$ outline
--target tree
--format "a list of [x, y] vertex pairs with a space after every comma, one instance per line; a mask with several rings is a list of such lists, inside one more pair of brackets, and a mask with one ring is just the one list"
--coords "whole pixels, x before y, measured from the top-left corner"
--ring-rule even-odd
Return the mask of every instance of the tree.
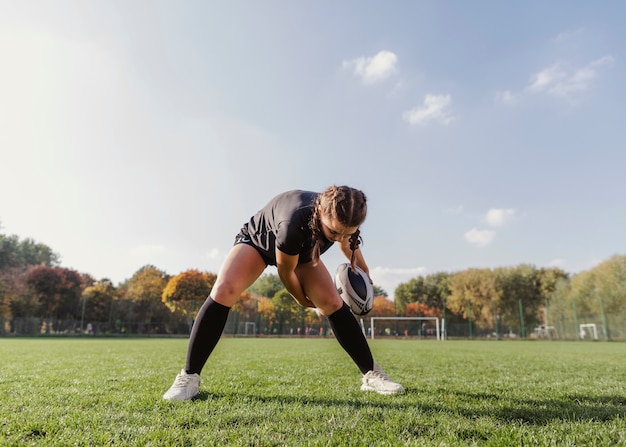
[[442, 309], [434, 307], [430, 307], [425, 304], [421, 303], [408, 303], [404, 310], [403, 315], [409, 317], [441, 317]]
[[388, 297], [388, 293], [382, 288], [381, 287], [374, 284], [373, 287], [373, 296], [381, 296]]
[[0, 299], [4, 305], [2, 309], [2, 316], [7, 317], [30, 317], [39, 315], [39, 304], [37, 300], [29, 289], [26, 279], [28, 267], [15, 267], [5, 269], [0, 271]]
[[263, 319], [267, 329], [270, 334], [272, 329], [276, 326], [277, 322], [277, 318], [276, 309], [270, 298], [264, 297], [257, 297], [257, 311], [261, 319]]
[[161, 320], [167, 315], [167, 309], [162, 300], [162, 295], [168, 281], [169, 277], [165, 272], [152, 265], [145, 265], [135, 273], [126, 285], [125, 298], [132, 307], [128, 313], [133, 321], [144, 323], [151, 323], [154, 319]]
[[533, 324], [537, 322], [538, 309], [542, 308], [544, 301], [541, 286], [541, 271], [532, 265], [526, 264], [522, 264], [515, 267], [500, 268], [494, 269], [497, 286], [502, 292], [501, 298], [498, 304], [498, 312], [502, 325], [510, 330], [519, 327], [520, 323], [519, 304], [521, 299], [524, 316], [524, 320], [526, 324]]
[[274, 306], [276, 313], [277, 325], [278, 333], [283, 333], [285, 324], [286, 325], [294, 323], [299, 315], [296, 307], [299, 306], [289, 292], [284, 288], [276, 293], [272, 298], [271, 301]]
[[395, 307], [393, 302], [383, 296], [374, 297], [372, 310], [367, 316], [374, 317], [387, 317], [395, 315]]
[[91, 286], [87, 287], [83, 292], [82, 296], [84, 301], [85, 311], [84, 317], [86, 321], [99, 322], [111, 321], [112, 317], [112, 306], [114, 302], [118, 297], [118, 291], [109, 279], [103, 279], [96, 282]]
[[611, 314], [621, 312], [626, 310], [626, 256], [615, 255], [593, 268], [595, 279], [596, 300], [601, 302], [601, 306], [605, 312]]
[[59, 267], [49, 267], [42, 265], [29, 268], [26, 277], [27, 283], [37, 300], [40, 313], [41, 316], [47, 319], [54, 319], [58, 320], [65, 319], [78, 319], [80, 299], [82, 292], [82, 279], [80, 274], [76, 271]]
[[449, 284], [450, 274], [446, 272], [439, 272], [437, 273], [412, 279], [407, 283], [400, 284], [396, 290], [395, 297], [396, 309], [399, 314], [406, 308], [407, 304], [417, 302], [422, 303], [429, 307], [443, 309], [447, 298], [449, 294]]
[[489, 269], [469, 269], [464, 271], [453, 274], [450, 281], [450, 295], [447, 301], [448, 308], [456, 313], [462, 314], [466, 320], [469, 318], [480, 328], [491, 328], [494, 321], [494, 305], [498, 305], [502, 295], [502, 290], [498, 287], [494, 273]]
[[244, 291], [240, 296], [233, 306], [232, 310], [238, 313], [244, 321], [252, 321], [254, 318], [257, 311], [258, 301], [248, 291]]
[[278, 275], [272, 274], [262, 274], [248, 289], [248, 291], [255, 296], [271, 298], [279, 291], [284, 288], [284, 286], [280, 279]]
[[442, 309], [445, 305], [447, 298], [450, 293], [449, 284], [450, 278], [450, 274], [446, 272], [436, 272], [438, 273], [431, 274], [424, 277], [424, 292], [423, 299], [419, 301], [428, 306], [428, 307]]
[[215, 274], [200, 271], [192, 269], [181, 273], [170, 279], [162, 292], [162, 301], [171, 311], [185, 316], [190, 326], [200, 307], [209, 295], [214, 284], [217, 278]]
[[603, 309], [605, 313], [617, 313], [626, 310], [626, 256], [615, 255], [590, 270], [579, 273], [572, 278], [569, 300], [575, 301], [579, 314], [600, 314]]
[[420, 298], [425, 294], [424, 278], [420, 276], [409, 280], [408, 282], [399, 284], [395, 290], [394, 297], [395, 305], [397, 312], [401, 312], [405, 308], [407, 304], [414, 302], [419, 302]]
[[38, 243], [31, 239], [20, 240], [17, 235], [8, 236], [0, 234], [0, 271], [7, 268], [16, 267], [21, 267], [33, 265], [58, 266], [59, 262], [59, 256], [51, 248], [44, 244]]

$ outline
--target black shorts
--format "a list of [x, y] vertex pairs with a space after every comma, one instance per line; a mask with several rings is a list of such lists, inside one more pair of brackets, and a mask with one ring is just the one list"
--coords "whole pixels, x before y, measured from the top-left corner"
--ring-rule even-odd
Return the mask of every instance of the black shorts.
[[259, 253], [266, 265], [275, 265], [275, 261], [267, 256], [267, 254], [254, 244], [245, 228], [242, 228], [240, 232], [236, 235], [234, 244], [232, 245], [244, 244], [248, 245], [252, 247]]

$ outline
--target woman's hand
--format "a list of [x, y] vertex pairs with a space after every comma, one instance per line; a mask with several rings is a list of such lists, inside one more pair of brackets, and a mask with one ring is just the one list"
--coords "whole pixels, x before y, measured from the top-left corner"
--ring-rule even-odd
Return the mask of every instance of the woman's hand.
[[308, 299], [298, 278], [295, 272], [298, 263], [299, 255], [289, 255], [277, 249], [276, 250], [277, 269], [279, 277], [286, 288], [298, 304], [307, 307], [315, 308], [315, 305]]

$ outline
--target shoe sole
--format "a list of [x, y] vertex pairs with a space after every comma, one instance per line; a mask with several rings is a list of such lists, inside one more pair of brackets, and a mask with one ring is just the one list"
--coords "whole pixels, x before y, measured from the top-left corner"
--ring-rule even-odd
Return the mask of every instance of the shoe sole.
[[362, 385], [361, 387], [361, 391], [373, 391], [379, 394], [386, 395], [390, 395], [399, 394], [404, 392], [404, 390], [381, 390], [371, 387], [367, 385]]
[[163, 400], [170, 401], [183, 401], [192, 400], [197, 397], [200, 393], [199, 391], [197, 392], [191, 396], [187, 397], [178, 397], [174, 396], [173, 398], [169, 398], [164, 395], [163, 398]]

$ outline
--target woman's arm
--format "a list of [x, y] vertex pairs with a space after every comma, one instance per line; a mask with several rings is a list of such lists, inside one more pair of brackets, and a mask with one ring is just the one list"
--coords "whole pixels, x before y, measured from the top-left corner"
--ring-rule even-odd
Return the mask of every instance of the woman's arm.
[[305, 307], [310, 307], [314, 308], [315, 306], [307, 297], [299, 280], [295, 273], [299, 257], [298, 255], [289, 255], [276, 248], [276, 257], [278, 274], [280, 279], [288, 291], [299, 304]]
[[[361, 250], [358, 247], [355, 252], [355, 264], [359, 267], [369, 275], [369, 269], [365, 261]], [[344, 238], [340, 243], [340, 248], [342, 252], [348, 260], [351, 260], [352, 254], [352, 250], [350, 249], [350, 245], [349, 238]]]
[[[362, 251], [358, 247], [355, 252], [355, 262], [356, 266], [360, 267], [369, 277], [369, 269], [364, 259]], [[341, 250], [348, 260], [351, 260], [352, 254], [352, 250], [350, 249], [350, 245], [349, 238], [346, 238], [341, 241], [340, 246]], [[371, 277], [369, 282], [372, 282]]]

